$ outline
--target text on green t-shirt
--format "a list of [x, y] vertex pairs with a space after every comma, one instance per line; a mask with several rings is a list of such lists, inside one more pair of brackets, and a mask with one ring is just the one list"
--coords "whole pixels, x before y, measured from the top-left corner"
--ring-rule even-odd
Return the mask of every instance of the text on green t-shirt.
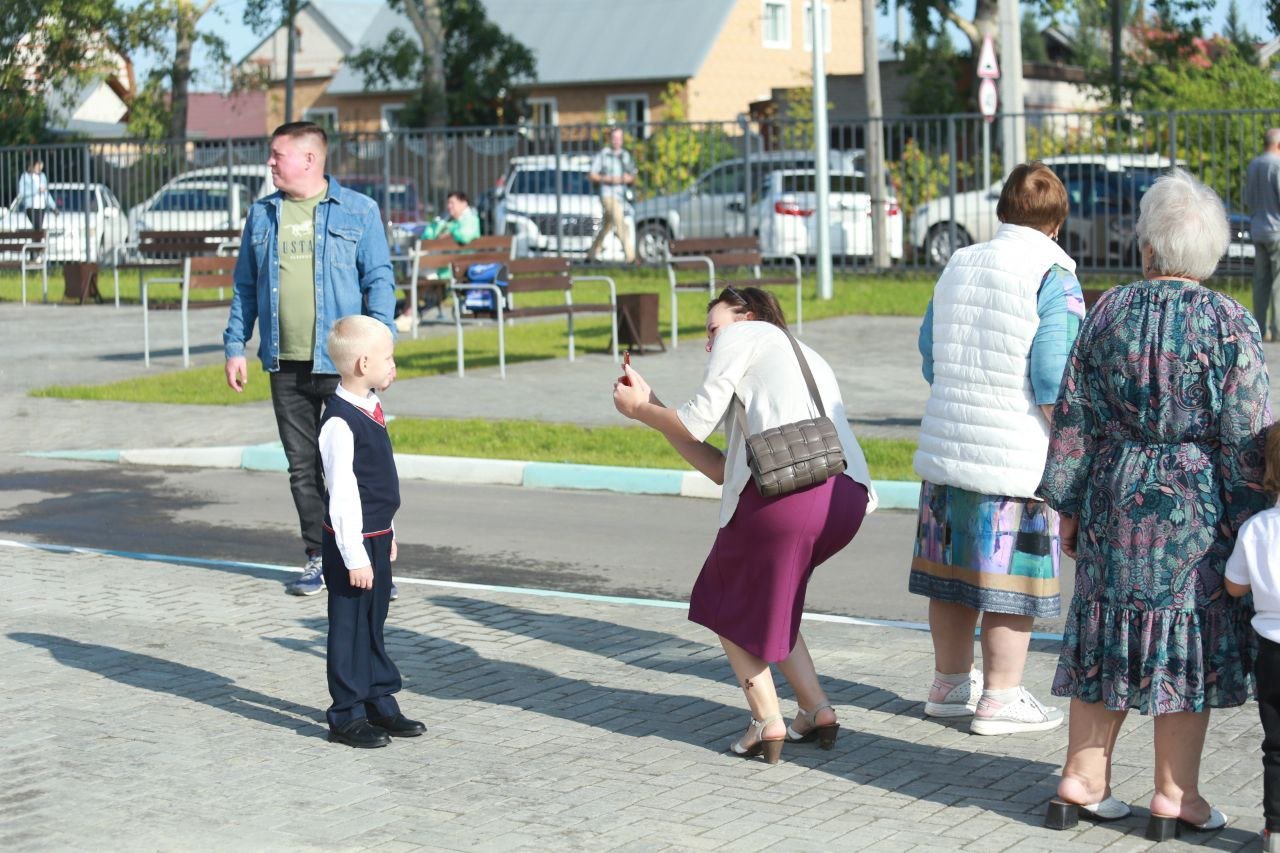
[[279, 305], [280, 359], [288, 361], [309, 361], [313, 359], [316, 341], [316, 310], [314, 253], [316, 208], [327, 193], [322, 193], [314, 197], [300, 200], [283, 199], [279, 235]]

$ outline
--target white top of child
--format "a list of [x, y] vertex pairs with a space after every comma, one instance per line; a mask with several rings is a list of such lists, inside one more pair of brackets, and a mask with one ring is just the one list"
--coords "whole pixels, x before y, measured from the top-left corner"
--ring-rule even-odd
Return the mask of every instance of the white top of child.
[[1227, 563], [1225, 577], [1234, 583], [1251, 586], [1255, 610], [1252, 625], [1257, 633], [1269, 640], [1280, 643], [1280, 508], [1273, 507], [1249, 518], [1240, 529], [1233, 552]]

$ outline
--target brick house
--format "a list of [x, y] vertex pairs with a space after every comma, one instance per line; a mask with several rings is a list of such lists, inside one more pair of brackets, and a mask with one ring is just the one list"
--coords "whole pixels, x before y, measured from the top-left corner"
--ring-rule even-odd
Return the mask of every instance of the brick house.
[[[610, 0], [588, 4], [571, 0], [485, 0], [488, 18], [528, 47], [537, 59], [537, 79], [526, 83], [532, 122], [543, 124], [599, 123], [609, 114], [637, 128], [664, 119], [660, 97], [671, 83], [683, 85], [686, 117], [692, 121], [731, 120], [776, 89], [810, 85], [812, 58], [807, 22], [813, 0]], [[322, 0], [302, 4], [296, 20], [300, 45], [295, 58], [295, 113], [341, 131], [376, 131], [398, 126], [397, 112], [413, 91], [412, 80], [380, 91], [367, 91], [363, 76], [342, 62], [345, 56], [366, 46], [380, 44], [397, 28], [416, 39], [407, 17], [390, 9]], [[860, 0], [827, 0], [821, 3], [827, 34], [827, 69], [830, 74], [861, 74]], [[283, 121], [283, 87], [286, 32], [281, 27], [247, 54], [240, 66], [261, 69], [269, 81], [267, 127]]]

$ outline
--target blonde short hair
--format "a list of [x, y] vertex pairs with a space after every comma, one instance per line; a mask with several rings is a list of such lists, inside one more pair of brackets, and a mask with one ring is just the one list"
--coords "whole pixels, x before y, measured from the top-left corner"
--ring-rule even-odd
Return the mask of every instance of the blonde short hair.
[[348, 376], [354, 373], [355, 362], [361, 357], [367, 354], [371, 345], [379, 339], [392, 340], [391, 333], [387, 326], [380, 321], [364, 315], [350, 315], [341, 318], [334, 323], [328, 335], [326, 345], [331, 360], [341, 375]]

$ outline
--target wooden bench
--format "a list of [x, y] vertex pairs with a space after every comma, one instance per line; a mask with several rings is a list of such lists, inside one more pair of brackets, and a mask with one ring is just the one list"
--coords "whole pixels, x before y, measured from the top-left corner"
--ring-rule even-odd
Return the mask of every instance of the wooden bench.
[[[130, 241], [114, 247], [112, 252], [115, 306], [119, 307], [119, 275], [121, 269], [138, 269], [140, 291], [147, 269], [173, 266], [188, 257], [232, 255], [239, 245], [241, 232], [238, 228], [206, 231], [172, 231], [150, 230], [140, 232], [136, 241]], [[131, 253], [136, 257], [129, 261]], [[167, 279], [171, 282], [178, 279]]]
[[[705, 294], [713, 300], [721, 288], [734, 286], [794, 285], [796, 297], [794, 328], [797, 333], [802, 332], [802, 273], [801, 260], [797, 255], [769, 256], [761, 254], [756, 237], [723, 237], [672, 241], [668, 248], [667, 272], [670, 286], [671, 312], [671, 346], [678, 346], [678, 292], [697, 292]], [[762, 264], [768, 259], [787, 260], [793, 267], [794, 273], [787, 275], [762, 276]], [[743, 270], [750, 270], [750, 277], [742, 275]], [[730, 277], [727, 272], [734, 272], [739, 277]], [[693, 278], [687, 274], [691, 271], [698, 273]]]
[[397, 289], [406, 291], [407, 308], [412, 317], [411, 334], [414, 339], [418, 336], [417, 304], [420, 290], [435, 294], [438, 316], [443, 319], [443, 307], [450, 285], [454, 282], [449, 271], [444, 278], [438, 274], [441, 269], [452, 271], [452, 263], [464, 255], [470, 263], [508, 260], [514, 257], [514, 238], [509, 235], [479, 237], [466, 244], [459, 244], [450, 236], [417, 242], [410, 253], [411, 265], [408, 283], [397, 285]]
[[[452, 263], [450, 289], [453, 300], [457, 345], [458, 376], [464, 376], [463, 313], [472, 318], [494, 318], [497, 324], [500, 376], [505, 380], [505, 321], [517, 318], [563, 314], [567, 316], [568, 330], [568, 360], [575, 360], [574, 316], [580, 313], [608, 313], [611, 321], [611, 351], [614, 361], [618, 361], [617, 301], [615, 281], [609, 276], [571, 276], [568, 259], [556, 257], [525, 258], [504, 261], [496, 280], [506, 282], [505, 288], [493, 283], [470, 282], [467, 271], [475, 259], [470, 258]], [[584, 282], [602, 282], [608, 285], [610, 300], [606, 303], [574, 303], [572, 293], [575, 285]], [[564, 293], [564, 303], [558, 304], [518, 307], [515, 298], [518, 293], [557, 291]], [[466, 311], [463, 301], [466, 292], [477, 288], [492, 291], [494, 308], [490, 311]]]
[[[182, 278], [145, 278], [141, 281], [140, 290], [143, 309], [144, 365], [150, 367], [150, 344], [148, 288], [151, 284], [166, 283], [180, 283], [182, 287], [180, 308], [181, 314], [183, 368], [190, 367], [188, 311], [194, 308], [224, 307], [229, 305], [234, 288], [234, 271], [237, 258], [225, 256], [188, 256], [182, 260], [183, 272]], [[217, 288], [225, 293], [225, 298], [192, 302], [190, 298], [192, 290]]]
[[16, 255], [15, 259], [1, 259], [0, 267], [20, 269], [21, 281], [22, 304], [27, 305], [27, 272], [40, 271], [42, 280], [42, 301], [48, 302], [48, 275], [47, 230], [24, 229], [26, 230], [0, 231], [0, 259], [9, 255]]

